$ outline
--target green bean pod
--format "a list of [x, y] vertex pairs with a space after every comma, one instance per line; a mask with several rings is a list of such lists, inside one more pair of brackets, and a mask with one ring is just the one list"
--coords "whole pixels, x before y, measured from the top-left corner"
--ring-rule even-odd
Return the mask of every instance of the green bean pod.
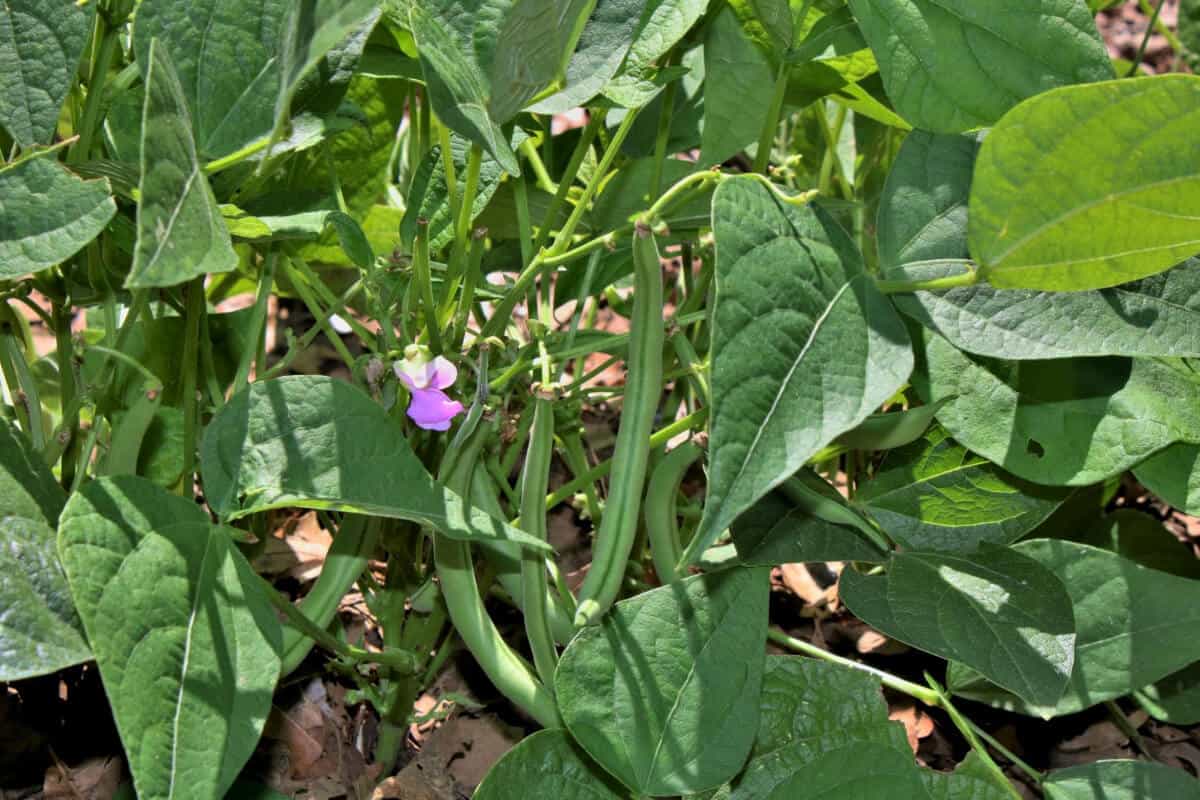
[[663, 317], [663, 290], [660, 261], [653, 233], [646, 223], [638, 222], [633, 239], [634, 291], [625, 394], [612, 462], [610, 489], [603, 518], [593, 543], [593, 562], [580, 592], [575, 624], [579, 626], [597, 623], [616, 598], [622, 585], [625, 568], [635, 540], [650, 449], [648, 444], [662, 390], [665, 327]]
[[155, 380], [153, 383], [147, 382], [142, 393], [114, 426], [109, 451], [100, 474], [105, 475], [128, 475], [137, 474], [138, 459], [144, 439], [162, 402], [162, 384]]
[[647, 489], [644, 513], [645, 524], [653, 562], [660, 581], [665, 584], [677, 580], [681, 575], [677, 569], [682, 553], [677, 521], [677, 495], [680, 484], [687, 471], [702, 455], [701, 448], [689, 440], [666, 454], [653, 471]]
[[[521, 479], [521, 505], [520, 528], [544, 541], [547, 537], [545, 500], [553, 451], [554, 423], [553, 400], [540, 395], [535, 401], [534, 421], [530, 433], [530, 440]], [[522, 607], [527, 635], [538, 674], [547, 686], [551, 686], [557, 661], [557, 653], [549, 623], [547, 605], [547, 576], [544, 555], [525, 548], [521, 558]]]
[[[562, 723], [553, 696], [536, 676], [530, 666], [507, 644], [486, 611], [476, 579], [470, 544], [435, 534], [434, 539], [434, 554], [436, 567], [448, 613], [460, 637], [494, 685], [508, 698], [547, 728], [561, 727]], [[465, 497], [469, 497], [471, 478], [488, 430], [487, 426], [481, 424], [465, 441], [444, 481], [447, 487]]]

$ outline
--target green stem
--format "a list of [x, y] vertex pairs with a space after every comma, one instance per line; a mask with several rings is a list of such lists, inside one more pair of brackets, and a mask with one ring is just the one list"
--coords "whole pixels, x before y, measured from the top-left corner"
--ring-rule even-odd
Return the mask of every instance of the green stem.
[[51, 315], [54, 322], [53, 328], [56, 340], [56, 359], [59, 373], [60, 389], [60, 406], [63, 411], [62, 430], [66, 438], [61, 464], [61, 482], [65, 489], [73, 484], [78, 452], [79, 405], [77, 401], [77, 387], [75, 377], [74, 344], [70, 328], [71, 314], [69, 309], [55, 303], [52, 307]]
[[110, 64], [119, 45], [121, 30], [120, 26], [111, 26], [104, 13], [96, 13], [95, 18], [95, 28], [93, 40], [98, 36], [100, 43], [92, 64], [88, 84], [88, 91], [81, 120], [76, 129], [79, 137], [68, 153], [67, 162], [71, 164], [77, 164], [87, 159], [98, 123], [103, 96], [103, 90]]
[[[667, 156], [667, 149], [670, 137], [676, 93], [679, 81], [671, 81], [662, 94], [662, 103], [655, 141], [653, 168], [648, 197], [657, 198], [661, 189], [661, 185], [664, 166]], [[673, 52], [664, 61], [664, 66], [671, 66], [673, 57]]]
[[312, 294], [306, 276], [289, 261], [288, 268], [294, 289], [316, 321], [315, 327], [325, 334], [326, 338], [330, 343], [349, 370], [353, 371], [355, 359], [346, 346], [341, 337], [333, 328], [329, 318], [336, 312], [332, 309], [323, 310]]
[[[596, 137], [599, 130], [603, 125], [603, 114], [594, 114], [584, 128], [561, 179], [553, 189], [554, 196], [544, 216], [533, 248], [536, 253], [547, 243], [552, 227], [564, 204], [580, 168]], [[540, 159], [531, 159], [531, 164], [540, 165]]]
[[203, 168], [205, 174], [212, 175], [229, 168], [244, 161], [266, 149], [271, 143], [271, 136], [266, 136], [250, 143], [236, 151], [227, 155], [206, 163]]
[[15, 402], [23, 406], [26, 418], [26, 431], [35, 450], [40, 452], [47, 446], [41, 411], [40, 395], [35, 381], [28, 367], [23, 350], [16, 333], [11, 331], [0, 336], [0, 366]]
[[186, 286], [186, 329], [182, 364], [183, 376], [182, 386], [183, 422], [183, 465], [180, 492], [184, 497], [191, 497], [193, 492], [196, 452], [198, 435], [199, 411], [197, 397], [201, 319], [206, 312], [206, 302], [204, 286], [204, 276], [199, 276]]
[[441, 333], [431, 275], [429, 245], [429, 223], [425, 218], [418, 218], [417, 223], [417, 230], [414, 246], [414, 253], [412, 265], [414, 280], [417, 284], [427, 332], [429, 336], [431, 348], [435, 355], [443, 354]]
[[518, 147], [519, 152], [524, 155], [533, 171], [537, 185], [546, 192], [553, 193], [558, 191], [559, 187], [552, 179], [536, 147], [532, 138], [526, 138]]
[[925, 280], [893, 280], [875, 279], [876, 286], [879, 291], [886, 294], [903, 293], [908, 293], [920, 291], [942, 291], [956, 288], [973, 286], [980, 281], [980, 271], [973, 268], [958, 274]]
[[971, 729], [975, 735], [985, 742], [1029, 777], [1035, 784], [1040, 786], [1044, 780], [1045, 776], [1013, 753], [1000, 742], [972, 721], [964, 718], [965, 722]]
[[772, 98], [764, 124], [757, 144], [757, 148], [752, 168], [754, 172], [765, 175], [770, 162], [770, 158], [783, 109], [789, 74], [788, 64], [784, 61], [780, 65], [776, 77]]
[[[1149, 4], [1147, 0], [1139, 0], [1139, 6], [1144, 13], [1150, 13], [1150, 18], [1144, 34], [1126, 77], [1131, 78], [1136, 75], [1145, 55], [1149, 40], [1156, 27], [1159, 26], [1160, 16], [1165, 0], [1158, 0], [1152, 11], [1148, 9]], [[1181, 43], [1179, 39], [1171, 34], [1165, 25], [1161, 25], [1166, 37], [1177, 53]]]
[[233, 382], [232, 393], [236, 394], [248, 386], [250, 372], [256, 360], [259, 348], [258, 344], [264, 339], [266, 332], [268, 302], [273, 289], [278, 252], [272, 247], [267, 252], [253, 309], [250, 329], [254, 334], [254, 346], [246, 348], [242, 356]]
[[1004, 774], [975, 734], [975, 726], [961, 714], [951, 701], [947, 693], [926, 673], [927, 680], [938, 696], [937, 706], [941, 707], [950, 717], [952, 721], [996, 780], [1007, 788], [1010, 795], [1017, 800], [1022, 800], [1022, 796]]

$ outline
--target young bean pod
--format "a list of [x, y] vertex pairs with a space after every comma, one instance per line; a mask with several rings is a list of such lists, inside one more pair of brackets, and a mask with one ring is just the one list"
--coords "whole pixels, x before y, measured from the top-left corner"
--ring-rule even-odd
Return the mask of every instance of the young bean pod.
[[[521, 479], [521, 505], [520, 528], [544, 541], [547, 539], [545, 499], [553, 451], [554, 423], [553, 400], [541, 395], [535, 401], [534, 421], [531, 429], [529, 446]], [[557, 656], [548, 616], [547, 599], [547, 576], [544, 555], [524, 548], [521, 561], [522, 605], [526, 630], [538, 675], [548, 687], [552, 685]]]
[[650, 449], [648, 444], [662, 390], [663, 352], [665, 337], [661, 267], [653, 233], [647, 224], [639, 221], [633, 241], [635, 279], [626, 386], [618, 434], [613, 456], [610, 489], [603, 518], [593, 543], [593, 562], [580, 592], [575, 624], [581, 626], [596, 623], [612, 604], [621, 588], [625, 567], [635, 540]]
[[676, 509], [679, 486], [688, 469], [701, 457], [702, 449], [689, 440], [667, 453], [654, 469], [647, 490], [644, 515], [648, 539], [655, 569], [661, 582], [670, 583], [682, 576], [676, 566], [682, 555], [682, 547], [679, 538]]

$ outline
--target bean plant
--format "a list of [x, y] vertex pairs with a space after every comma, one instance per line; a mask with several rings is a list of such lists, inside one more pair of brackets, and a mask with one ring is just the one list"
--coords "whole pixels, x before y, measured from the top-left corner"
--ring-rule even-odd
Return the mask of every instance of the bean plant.
[[[329, 671], [381, 720], [374, 758], [386, 775], [402, 755], [415, 700], [463, 648], [536, 731], [496, 763], [475, 798], [969, 799], [1200, 798], [1200, 785], [1187, 772], [1147, 760], [1104, 761], [1048, 772], [1019, 758], [977, 721], [1001, 710], [1046, 720], [1120, 702], [1177, 725], [1200, 722], [1200, 564], [1145, 507], [1200, 514], [1200, 77], [1147, 74], [1109, 57], [1084, 0], [8, 0], [0, 8], [0, 681], [12, 682], [95, 661], [140, 798], [220, 798], [230, 791], [258, 742], [277, 687], [298, 669]], [[862, 622], [928, 656], [926, 674], [887, 674], [771, 625], [771, 567], [801, 561], [839, 564], [838, 601]], [[334, 537], [319, 578], [294, 601], [251, 566], [287, 516], [309, 509]], [[882, 690], [924, 703], [959, 730], [965, 760], [950, 774], [919, 766]], [[570, 576], [547, 539], [548, 515], [569, 507], [592, 536], [587, 574]], [[350, 638], [336, 613], [348, 592], [362, 592], [380, 638]], [[614, 420], [615, 440], [583, 424], [597, 410]]]

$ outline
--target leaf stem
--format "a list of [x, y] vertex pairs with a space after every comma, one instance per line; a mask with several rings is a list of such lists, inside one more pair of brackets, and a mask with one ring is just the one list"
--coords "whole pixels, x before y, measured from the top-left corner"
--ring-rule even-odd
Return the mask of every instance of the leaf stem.
[[769, 166], [771, 154], [778, 129], [787, 89], [789, 73], [789, 66], [785, 60], [781, 60], [777, 73], [771, 102], [759, 138], [752, 168], [754, 172], [765, 175]]
[[185, 318], [186, 330], [182, 362], [183, 376], [182, 386], [183, 422], [183, 467], [179, 494], [191, 498], [193, 491], [199, 412], [197, 394], [199, 359], [199, 340], [201, 328], [201, 317], [207, 312], [204, 284], [205, 277], [201, 275], [186, 285], [186, 307]]
[[896, 280], [876, 279], [875, 283], [878, 290], [884, 294], [907, 293], [922, 291], [942, 291], [951, 289], [976, 285], [980, 279], [980, 270], [971, 268], [964, 272], [953, 275], [925, 280]]
[[75, 164], [87, 159], [98, 121], [103, 95], [103, 88], [112, 59], [120, 42], [120, 25], [111, 25], [105, 13], [96, 13], [94, 37], [99, 37], [100, 44], [92, 64], [87, 93], [82, 117], [76, 129], [79, 137], [67, 154], [67, 163]]
[[878, 679], [885, 686], [914, 698], [931, 707], [940, 707], [941, 699], [937, 692], [925, 686], [908, 681], [874, 667], [837, 655], [797, 638], [791, 636], [778, 629], [772, 628], [767, 630], [769, 640], [789, 650], [872, 675]]

